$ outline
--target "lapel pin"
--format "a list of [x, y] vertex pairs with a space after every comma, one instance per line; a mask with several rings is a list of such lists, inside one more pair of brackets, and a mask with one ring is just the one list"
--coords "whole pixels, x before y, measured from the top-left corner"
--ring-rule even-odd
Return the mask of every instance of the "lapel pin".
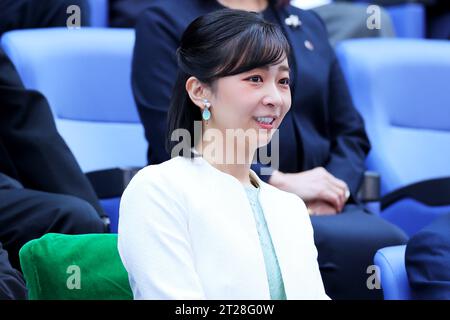
[[298, 17], [297, 15], [290, 15], [289, 17], [285, 19], [285, 24], [293, 28], [295, 28], [299, 27], [302, 23]]
[[307, 49], [311, 51], [313, 51], [314, 50], [314, 46], [313, 45], [309, 40], [305, 40], [304, 44]]

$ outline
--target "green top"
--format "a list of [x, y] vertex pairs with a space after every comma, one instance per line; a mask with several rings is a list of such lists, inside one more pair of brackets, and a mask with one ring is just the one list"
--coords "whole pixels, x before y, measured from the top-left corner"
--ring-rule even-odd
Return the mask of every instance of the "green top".
[[253, 211], [259, 237], [263, 253], [267, 275], [271, 299], [274, 300], [286, 300], [286, 295], [281, 272], [276, 254], [268, 228], [261, 205], [258, 198], [259, 192], [259, 188], [252, 186], [246, 186], [245, 189]]

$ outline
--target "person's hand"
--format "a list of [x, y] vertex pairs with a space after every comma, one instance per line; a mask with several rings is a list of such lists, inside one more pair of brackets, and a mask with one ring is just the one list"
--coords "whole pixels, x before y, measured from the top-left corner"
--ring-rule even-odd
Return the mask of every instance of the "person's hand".
[[325, 215], [335, 215], [338, 213], [337, 211], [332, 205], [325, 201], [318, 200], [314, 200], [306, 203], [308, 210], [309, 214], [312, 215], [322, 216]]
[[296, 194], [307, 203], [314, 201], [320, 201], [325, 202], [332, 206], [337, 212], [341, 212], [350, 194], [347, 184], [343, 181], [336, 178], [321, 166], [310, 170], [298, 173], [282, 173], [279, 171], [275, 170], [270, 178], [269, 183], [282, 190]]

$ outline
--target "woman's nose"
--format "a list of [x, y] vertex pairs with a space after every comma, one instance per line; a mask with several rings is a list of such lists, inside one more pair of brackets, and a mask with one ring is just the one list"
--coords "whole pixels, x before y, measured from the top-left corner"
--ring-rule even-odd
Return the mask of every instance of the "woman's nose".
[[263, 100], [263, 104], [266, 105], [274, 107], [276, 106], [280, 108], [283, 102], [282, 96], [280, 90], [276, 84], [269, 84], [271, 85], [267, 85], [266, 91]]

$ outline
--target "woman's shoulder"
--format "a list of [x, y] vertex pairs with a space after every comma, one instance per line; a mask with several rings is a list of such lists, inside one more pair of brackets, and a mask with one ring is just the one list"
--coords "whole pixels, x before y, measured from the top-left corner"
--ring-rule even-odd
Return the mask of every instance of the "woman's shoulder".
[[189, 163], [193, 161], [193, 160], [179, 156], [170, 159], [159, 164], [152, 164], [145, 167], [138, 171], [131, 181], [130, 184], [133, 182], [141, 183], [145, 183], [158, 184], [170, 182], [174, 180], [181, 184], [183, 176], [189, 172], [188, 167], [194, 165]]
[[147, 203], [152, 201], [159, 204], [166, 203], [173, 205], [176, 203], [185, 203], [187, 198], [186, 193], [189, 188], [195, 188], [196, 180], [193, 175], [195, 169], [194, 164], [190, 165], [190, 159], [179, 157], [175, 157], [160, 164], [150, 165], [138, 171], [127, 186], [121, 198], [121, 208], [129, 208], [141, 204]]

